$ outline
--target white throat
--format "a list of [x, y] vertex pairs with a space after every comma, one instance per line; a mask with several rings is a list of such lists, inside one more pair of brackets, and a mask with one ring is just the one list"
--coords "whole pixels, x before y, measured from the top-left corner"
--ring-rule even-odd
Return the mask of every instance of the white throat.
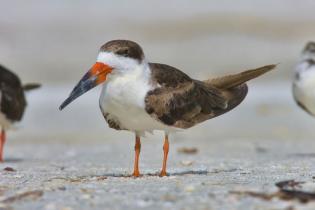
[[[133, 65], [127, 66], [121, 69], [114, 69], [113, 73], [108, 75], [106, 82], [103, 85], [100, 101], [106, 100], [107, 101], [111, 101], [117, 105], [129, 103], [131, 105], [135, 105], [144, 108], [144, 99], [148, 91], [153, 88], [150, 83], [150, 79], [151, 73], [148, 64], [145, 62], [140, 64], [138, 63]], [[115, 73], [114, 71], [119, 71]]]
[[107, 76], [107, 81], [103, 84], [103, 88], [101, 96], [101, 100], [104, 95], [109, 95], [113, 96], [114, 95], [126, 97], [125, 100], [136, 95], [138, 96], [144, 94], [144, 92], [152, 88], [149, 83], [150, 77], [150, 71], [148, 63], [144, 59], [142, 63], [140, 63], [134, 59], [121, 56], [118, 56], [113, 53], [105, 52], [100, 52], [97, 59], [97, 62], [101, 62], [112, 67], [113, 67], [113, 72]]
[[[103, 53], [98, 57], [98, 62], [103, 62], [114, 67], [121, 66], [121, 69], [115, 69], [113, 71], [108, 77], [103, 86], [100, 98], [100, 107], [103, 113], [109, 115], [108, 118], [117, 121], [124, 128], [135, 132], [139, 135], [144, 135], [145, 131], [151, 132], [154, 130], [168, 130], [169, 128], [151, 117], [145, 110], [145, 98], [148, 92], [149, 91], [155, 88], [151, 81], [151, 71], [147, 62], [145, 61], [139, 63], [133, 59], [121, 57], [108, 53]], [[117, 70], [119, 73], [113, 73]]]

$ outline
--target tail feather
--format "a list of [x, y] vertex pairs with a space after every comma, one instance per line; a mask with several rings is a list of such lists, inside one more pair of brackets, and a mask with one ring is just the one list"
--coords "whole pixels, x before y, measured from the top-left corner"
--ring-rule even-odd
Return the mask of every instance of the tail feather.
[[240, 85], [263, 74], [273, 69], [278, 65], [268, 65], [254, 69], [245, 71], [237, 74], [220, 77], [206, 80], [205, 83], [213, 86], [220, 89], [228, 89], [239, 86]]
[[34, 83], [30, 83], [23, 85], [23, 87], [24, 91], [28, 91], [36, 89], [42, 86], [40, 85], [42, 84]]

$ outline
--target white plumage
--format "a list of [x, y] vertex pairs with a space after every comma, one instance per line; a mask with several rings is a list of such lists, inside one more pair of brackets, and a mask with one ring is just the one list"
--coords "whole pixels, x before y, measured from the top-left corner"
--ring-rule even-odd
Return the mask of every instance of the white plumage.
[[297, 66], [295, 72], [295, 77], [293, 81], [293, 95], [295, 100], [305, 109], [310, 113], [310, 114], [315, 115], [315, 65], [309, 61], [315, 60], [315, 56], [310, 52], [305, 52], [304, 51], [300, 62]]
[[115, 55], [111, 53], [101, 52], [97, 60], [98, 61], [112, 66], [116, 69], [108, 76], [106, 83], [104, 83], [100, 98], [100, 107], [103, 113], [110, 113], [109, 117], [114, 120], [119, 121], [122, 127], [135, 132], [140, 136], [144, 136], [146, 132], [151, 132], [155, 130], [163, 130], [168, 133], [177, 131], [179, 129], [168, 126], [165, 125], [153, 118], [145, 111], [145, 97], [148, 91], [149, 91], [157, 87], [150, 82], [151, 71], [148, 64], [145, 60], [141, 63], [139, 63], [132, 59]]

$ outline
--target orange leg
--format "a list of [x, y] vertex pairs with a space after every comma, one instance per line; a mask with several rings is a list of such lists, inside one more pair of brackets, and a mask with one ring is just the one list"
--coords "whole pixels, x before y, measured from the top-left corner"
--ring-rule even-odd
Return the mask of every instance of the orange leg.
[[139, 136], [136, 136], [135, 145], [135, 154], [134, 169], [133, 175], [134, 177], [138, 177], [140, 176], [139, 167], [139, 159], [141, 147], [141, 143], [140, 138]]
[[0, 162], [3, 162], [3, 153], [5, 141], [6, 140], [5, 131], [3, 130], [1, 130], [0, 137]]
[[160, 176], [162, 176], [160, 177], [167, 176], [166, 169], [168, 155], [169, 149], [169, 145], [168, 136], [166, 133], [163, 147], [164, 154], [163, 161], [162, 171], [161, 169]]

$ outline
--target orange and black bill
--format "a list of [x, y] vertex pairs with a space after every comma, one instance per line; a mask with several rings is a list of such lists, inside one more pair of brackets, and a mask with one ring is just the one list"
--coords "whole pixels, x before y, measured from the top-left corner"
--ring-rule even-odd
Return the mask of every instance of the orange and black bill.
[[106, 80], [107, 74], [111, 73], [113, 69], [113, 68], [105, 64], [98, 62], [96, 62], [93, 66], [83, 77], [79, 82], [74, 88], [70, 94], [70, 96], [63, 102], [59, 108], [61, 110], [67, 106], [67, 105], [80, 96], [91, 89], [102, 83]]

